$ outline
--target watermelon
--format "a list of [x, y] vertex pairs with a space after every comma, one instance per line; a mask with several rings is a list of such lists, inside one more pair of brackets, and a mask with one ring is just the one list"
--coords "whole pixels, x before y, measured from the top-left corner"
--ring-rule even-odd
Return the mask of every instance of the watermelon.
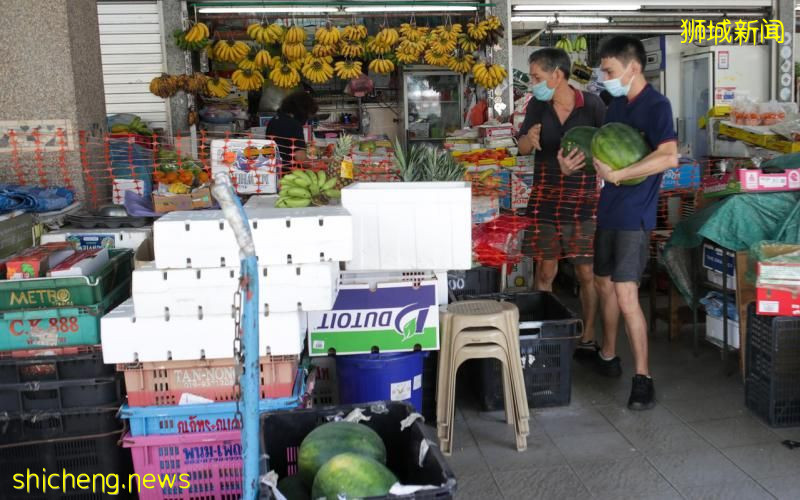
[[371, 458], [381, 463], [386, 463], [386, 449], [382, 439], [374, 430], [362, 424], [341, 421], [323, 424], [315, 429], [305, 437], [300, 446], [298, 457], [299, 474], [304, 483], [310, 488], [319, 469], [329, 460], [339, 454], [351, 452]]
[[310, 500], [311, 497], [307, 488], [298, 475], [282, 478], [277, 485], [278, 490], [289, 500]]
[[591, 148], [591, 141], [598, 129], [596, 127], [584, 126], [577, 126], [566, 132], [562, 138], [561, 145], [564, 156], [568, 156], [574, 149], [579, 149], [585, 156], [585, 161], [584, 170], [588, 173], [595, 173]]
[[314, 479], [312, 491], [312, 498], [317, 499], [324, 498], [328, 500], [347, 499], [355, 499], [386, 496], [393, 485], [398, 482], [396, 476], [381, 463], [371, 458], [354, 453], [343, 453], [333, 457], [322, 466]]
[[[639, 161], [649, 154], [651, 150], [640, 133], [633, 128], [622, 123], [615, 122], [606, 124], [598, 130], [592, 139], [591, 144], [592, 156], [615, 170], [621, 170]], [[640, 184], [646, 179], [643, 177], [624, 181], [620, 183], [628, 186]]]

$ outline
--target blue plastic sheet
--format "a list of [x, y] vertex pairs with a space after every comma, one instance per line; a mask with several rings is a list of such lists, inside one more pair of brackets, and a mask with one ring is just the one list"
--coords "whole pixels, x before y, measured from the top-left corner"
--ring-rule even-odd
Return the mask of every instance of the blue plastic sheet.
[[31, 186], [24, 186], [5, 184], [0, 184], [0, 212], [7, 212], [19, 210], [38, 213], [56, 211], [63, 209], [70, 205], [74, 202], [74, 194], [71, 190], [61, 187], [50, 187], [46, 188]]

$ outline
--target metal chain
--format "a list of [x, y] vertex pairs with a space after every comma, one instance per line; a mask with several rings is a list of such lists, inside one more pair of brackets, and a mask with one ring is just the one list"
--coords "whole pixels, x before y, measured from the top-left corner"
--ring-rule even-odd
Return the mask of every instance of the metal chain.
[[243, 398], [243, 394], [241, 388], [241, 379], [244, 369], [244, 359], [243, 357], [241, 331], [242, 299], [241, 288], [234, 293], [233, 314], [235, 322], [234, 327], [235, 329], [233, 343], [234, 371], [234, 392], [236, 395], [236, 408], [234, 420], [239, 422], [239, 425], [243, 425], [243, 416], [240, 409], [240, 402]]

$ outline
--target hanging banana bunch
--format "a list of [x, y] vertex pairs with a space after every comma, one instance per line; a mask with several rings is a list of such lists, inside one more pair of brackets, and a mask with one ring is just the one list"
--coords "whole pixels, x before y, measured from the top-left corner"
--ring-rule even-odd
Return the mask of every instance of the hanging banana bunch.
[[177, 76], [166, 74], [162, 74], [161, 76], [153, 78], [150, 83], [149, 88], [150, 92], [162, 98], [167, 98], [172, 96], [178, 92], [181, 88], [181, 81]]
[[261, 89], [264, 82], [264, 78], [260, 71], [246, 70], [237, 69], [232, 75], [232, 81], [240, 90], [249, 91], [255, 91]]
[[337, 62], [334, 67], [338, 77], [343, 80], [349, 80], [357, 78], [362, 75], [362, 62], [358, 61], [346, 60]]
[[255, 49], [252, 49], [248, 55], [240, 61], [237, 65], [238, 69], [245, 70], [258, 71], [262, 69], [256, 61], [256, 57], [258, 53]]
[[397, 30], [391, 27], [386, 27], [385, 25], [378, 33], [375, 37], [376, 42], [380, 44], [388, 46], [390, 49], [398, 43], [399, 39], [399, 34]]
[[281, 41], [284, 35], [284, 30], [282, 26], [276, 23], [270, 24], [263, 22], [249, 25], [246, 30], [249, 37], [253, 40], [263, 45], [269, 45], [277, 43]]
[[450, 70], [456, 72], [463, 74], [469, 73], [472, 69], [475, 63], [475, 59], [471, 54], [452, 56], [447, 65]]
[[366, 45], [366, 50], [368, 54], [374, 55], [378, 55], [382, 56], [388, 54], [391, 50], [391, 46], [381, 41], [376, 37], [368, 37]]
[[378, 58], [369, 62], [368, 68], [371, 73], [384, 74], [390, 74], [394, 71], [395, 67], [394, 63], [390, 59]]
[[473, 40], [479, 42], [485, 40], [491, 30], [488, 20], [484, 19], [479, 21], [476, 16], [475, 22], [467, 23], [467, 27], [466, 34]]
[[309, 57], [306, 60], [302, 68], [302, 72], [303, 76], [313, 83], [318, 84], [323, 84], [328, 82], [333, 76], [333, 68], [330, 63], [333, 61], [332, 57]]
[[302, 42], [294, 42], [290, 43], [288, 42], [284, 42], [281, 47], [283, 55], [290, 61], [302, 61], [305, 57], [307, 53], [305, 46]]
[[367, 38], [367, 28], [362, 24], [356, 24], [354, 23], [344, 27], [341, 33], [341, 38], [344, 40], [358, 42], [363, 40]]
[[284, 43], [295, 44], [303, 44], [306, 39], [306, 34], [304, 29], [296, 25], [292, 25], [287, 31], [283, 41]]
[[278, 87], [286, 89], [296, 87], [300, 82], [300, 75], [297, 69], [291, 65], [285, 60], [278, 60], [273, 62], [273, 67], [269, 75], [270, 80]]
[[439, 52], [431, 48], [430, 48], [425, 51], [424, 57], [424, 61], [429, 65], [447, 67], [448, 63], [451, 59], [449, 55], [444, 53]]
[[486, 18], [488, 30], [486, 36], [482, 41], [483, 45], [487, 47], [490, 47], [498, 44], [504, 35], [504, 28], [499, 17], [495, 16], [490, 16]]
[[319, 44], [326, 46], [335, 46], [340, 41], [341, 35], [339, 29], [333, 25], [328, 21], [325, 26], [318, 28], [315, 34], [315, 41]]
[[338, 45], [331, 45], [315, 44], [312, 48], [311, 55], [314, 57], [331, 57], [336, 55], [338, 50]]
[[207, 81], [206, 86], [206, 94], [213, 97], [219, 98], [223, 98], [229, 95], [231, 90], [231, 84], [230, 80], [223, 78], [212, 78]]
[[410, 22], [401, 24], [399, 30], [401, 37], [412, 42], [417, 42], [423, 40], [427, 34], [429, 30], [427, 27], [418, 27], [413, 20]]
[[255, 66], [256, 64], [256, 69], [263, 70], [267, 69], [271, 67], [273, 62], [272, 57], [268, 51], [264, 49], [260, 49], [256, 54], [254, 60]]
[[250, 47], [245, 43], [241, 41], [225, 40], [219, 40], [214, 46], [214, 55], [215, 59], [224, 62], [237, 63], [243, 59], [250, 51]]
[[339, 54], [345, 58], [354, 59], [358, 58], [363, 57], [364, 53], [364, 44], [360, 41], [353, 40], [349, 39], [345, 39], [340, 42], [339, 49]]
[[495, 89], [507, 76], [507, 72], [505, 68], [497, 64], [489, 64], [483, 61], [480, 61], [473, 66], [472, 71], [475, 82], [487, 89]]
[[426, 45], [423, 38], [417, 41], [412, 41], [409, 39], [401, 39], [395, 51], [395, 55], [398, 61], [405, 64], [413, 64], [419, 61], [425, 49]]

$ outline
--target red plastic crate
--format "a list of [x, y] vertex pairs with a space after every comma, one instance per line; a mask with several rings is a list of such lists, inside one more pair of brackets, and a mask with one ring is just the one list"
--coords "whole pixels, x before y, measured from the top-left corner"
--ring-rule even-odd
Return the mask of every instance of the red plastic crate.
[[174, 477], [174, 485], [160, 487], [157, 480], [154, 489], [139, 488], [139, 500], [156, 500], [209, 499], [232, 500], [240, 498], [242, 493], [242, 451], [240, 431], [226, 431], [212, 433], [164, 435], [132, 437], [128, 434], [123, 438], [122, 446], [131, 450], [135, 473], [142, 477], [149, 473], [159, 478]]
[[[119, 364], [116, 369], [124, 373], [129, 406], [177, 405], [184, 393], [190, 394], [218, 402], [238, 400], [238, 394], [234, 386], [235, 375], [233, 358], [209, 360], [152, 362], [133, 364]], [[260, 358], [260, 399], [291, 397], [299, 362], [298, 356], [266, 356]]]

